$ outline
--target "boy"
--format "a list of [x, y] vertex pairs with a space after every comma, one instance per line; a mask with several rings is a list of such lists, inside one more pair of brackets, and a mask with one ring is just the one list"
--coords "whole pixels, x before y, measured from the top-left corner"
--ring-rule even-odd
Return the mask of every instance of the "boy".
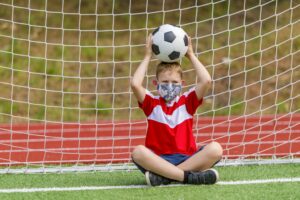
[[152, 55], [151, 45], [152, 43], [152, 36], [147, 37], [145, 57], [135, 72], [131, 81], [131, 88], [138, 101], [140, 108], [142, 108], [148, 120], [148, 127], [145, 146], [141, 145], [137, 146], [133, 151], [132, 156], [133, 161], [144, 174], [148, 185], [155, 186], [163, 184], [168, 184], [174, 181], [190, 184], [213, 184], [217, 182], [218, 178], [218, 172], [214, 169], [209, 169], [222, 158], [222, 148], [219, 143], [213, 142], [201, 148], [197, 152], [195, 140], [192, 133], [193, 115], [196, 111], [198, 106], [202, 104], [203, 97], [210, 85], [211, 81], [211, 77], [205, 68], [194, 54], [190, 37], [186, 56], [192, 64], [198, 77], [198, 82], [195, 87], [186, 92], [180, 96], [181, 87], [184, 82], [182, 79], [182, 72], [179, 63], [160, 63], [157, 67], [156, 80], [152, 82], [157, 86], [159, 96], [154, 96], [146, 89], [142, 85], [143, 80]]

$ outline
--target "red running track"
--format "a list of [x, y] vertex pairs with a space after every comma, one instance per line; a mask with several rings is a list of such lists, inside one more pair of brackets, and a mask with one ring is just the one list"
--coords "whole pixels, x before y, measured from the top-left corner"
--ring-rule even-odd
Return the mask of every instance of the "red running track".
[[[130, 153], [135, 146], [140, 144], [144, 144], [146, 129], [146, 121], [135, 121], [130, 123], [118, 121], [114, 123], [108, 122], [100, 122], [96, 124], [60, 123], [51, 123], [12, 125], [0, 125], [0, 165], [45, 164], [82, 163], [109, 163], [126, 162], [130, 161]], [[300, 156], [300, 114], [290, 114], [285, 115], [254, 117], [219, 117], [211, 118], [207, 117], [199, 118], [198, 122], [194, 124], [194, 132], [198, 145], [203, 145], [211, 141], [216, 141], [220, 143], [224, 149], [224, 156], [228, 158], [236, 158], [241, 156], [245, 158], [278, 156], [276, 157]]]

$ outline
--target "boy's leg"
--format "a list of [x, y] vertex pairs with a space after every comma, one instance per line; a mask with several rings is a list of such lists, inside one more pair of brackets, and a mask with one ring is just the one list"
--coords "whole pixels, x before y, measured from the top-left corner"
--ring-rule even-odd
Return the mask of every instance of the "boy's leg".
[[154, 153], [146, 147], [142, 145], [140, 145], [136, 147], [132, 153], [132, 158], [136, 163], [144, 168], [148, 171], [150, 171], [167, 178], [178, 181], [182, 182], [184, 179], [184, 171], [181, 169], [170, 163]]
[[216, 142], [212, 142], [207, 145], [200, 151], [195, 154], [182, 163], [177, 166], [179, 168], [183, 170], [184, 171], [202, 171], [211, 168], [214, 164], [220, 160], [222, 156], [223, 150], [220, 144]]

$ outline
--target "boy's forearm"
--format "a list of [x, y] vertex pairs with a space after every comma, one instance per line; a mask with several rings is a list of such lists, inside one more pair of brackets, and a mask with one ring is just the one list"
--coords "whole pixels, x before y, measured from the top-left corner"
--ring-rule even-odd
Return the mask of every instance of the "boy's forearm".
[[193, 55], [189, 56], [189, 58], [196, 72], [198, 79], [198, 84], [210, 84], [211, 80], [211, 77], [209, 73], [204, 66], [198, 59], [194, 53]]
[[135, 72], [131, 81], [131, 86], [134, 87], [138, 86], [142, 86], [143, 81], [149, 64], [151, 57], [152, 56], [145, 56], [143, 60], [140, 64]]
[[151, 45], [152, 37], [153, 36], [149, 35], [146, 42], [146, 51], [145, 56], [143, 60], [138, 67], [135, 72], [132, 79], [131, 80], [131, 87], [134, 94], [138, 101], [138, 102], [142, 103], [143, 102], [145, 97], [146, 91], [142, 84], [149, 64], [151, 59], [152, 53]]

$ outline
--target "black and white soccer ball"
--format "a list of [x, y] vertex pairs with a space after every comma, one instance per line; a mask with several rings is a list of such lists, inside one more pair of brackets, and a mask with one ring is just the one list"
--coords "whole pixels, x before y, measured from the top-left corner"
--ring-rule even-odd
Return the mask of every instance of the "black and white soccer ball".
[[187, 51], [188, 47], [188, 37], [186, 33], [182, 28], [168, 24], [164, 24], [155, 29], [152, 34], [153, 43], [152, 44], [152, 50], [157, 59], [158, 59], [164, 62], [173, 62], [177, 61], [185, 55]]

